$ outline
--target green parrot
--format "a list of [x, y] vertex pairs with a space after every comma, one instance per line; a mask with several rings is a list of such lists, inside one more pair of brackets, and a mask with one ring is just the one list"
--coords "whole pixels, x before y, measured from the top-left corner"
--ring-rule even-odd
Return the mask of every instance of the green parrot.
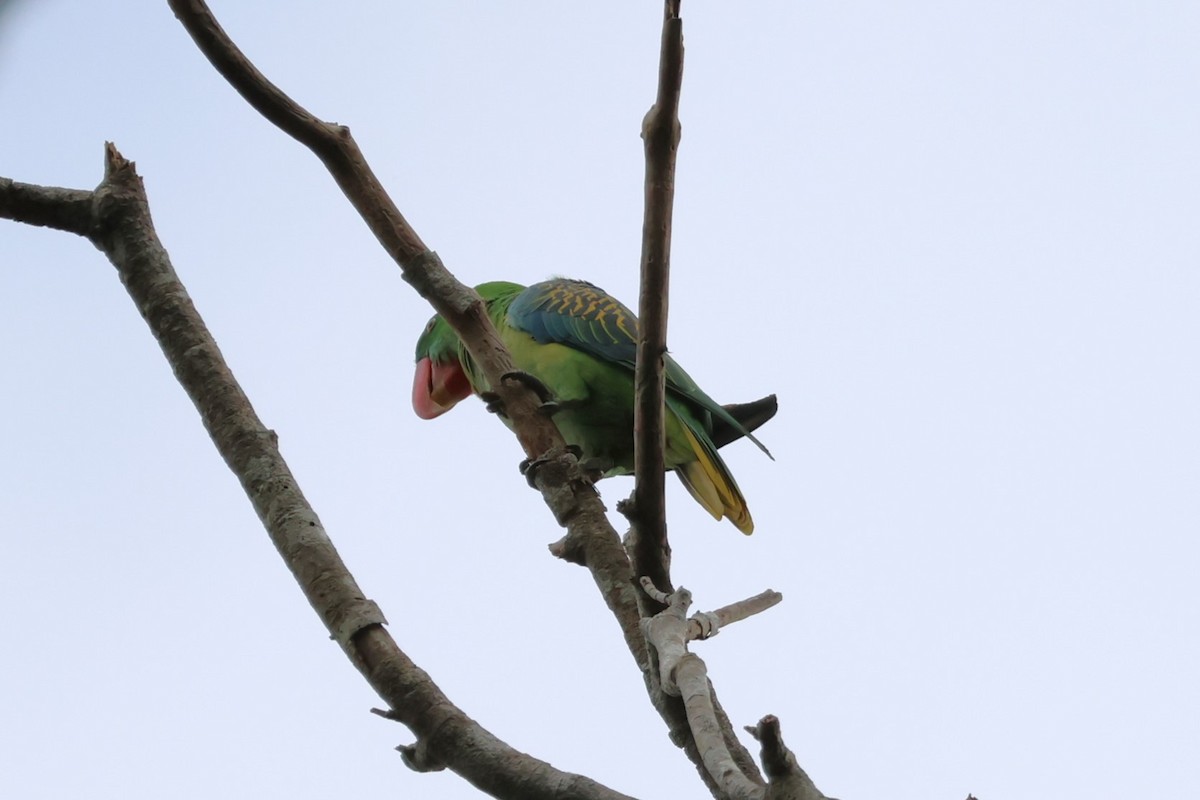
[[[600, 478], [634, 472], [634, 374], [638, 321], [631, 311], [598, 287], [584, 281], [556, 278], [527, 287], [511, 282], [488, 282], [475, 287], [518, 370], [535, 380], [526, 381], [543, 392], [547, 408], [566, 442], [581, 449], [580, 466]], [[770, 453], [750, 432], [771, 418], [777, 408], [774, 395], [747, 404], [720, 406], [698, 387], [692, 378], [669, 355], [665, 356], [665, 467], [674, 470], [691, 495], [717, 520], [727, 517], [744, 534], [753, 532], [753, 522], [742, 493], [716, 450], [729, 442], [745, 435], [770, 457]], [[436, 418], [472, 393], [487, 396], [490, 385], [448, 323], [435, 314], [418, 340], [412, 401], [415, 412], [423, 419]]]

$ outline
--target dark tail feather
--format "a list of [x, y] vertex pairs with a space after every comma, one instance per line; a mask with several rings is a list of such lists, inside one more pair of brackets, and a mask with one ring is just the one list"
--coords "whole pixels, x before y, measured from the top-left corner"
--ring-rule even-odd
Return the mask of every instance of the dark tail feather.
[[[776, 395], [772, 394], [758, 400], [745, 403], [724, 405], [725, 410], [748, 431], [752, 432], [775, 416], [778, 409]], [[742, 437], [743, 432], [713, 415], [712, 439], [716, 447], [720, 448]]]

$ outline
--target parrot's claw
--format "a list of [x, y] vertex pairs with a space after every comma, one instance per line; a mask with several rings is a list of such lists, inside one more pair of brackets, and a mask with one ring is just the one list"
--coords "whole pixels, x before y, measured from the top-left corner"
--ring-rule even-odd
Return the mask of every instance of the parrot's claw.
[[546, 416], [551, 416], [559, 411], [560, 407], [553, 394], [540, 379], [527, 372], [515, 370], [504, 373], [501, 377], [502, 381], [511, 379], [520, 383], [536, 394], [541, 402], [540, 409]]
[[479, 393], [479, 398], [485, 402], [485, 408], [489, 413], [493, 413], [502, 418], [507, 418], [507, 414], [504, 408], [504, 404], [498, 394], [494, 392], [488, 391]]
[[[520, 473], [525, 476], [528, 485], [532, 488], [536, 488], [535, 478], [537, 470], [542, 466], [548, 463], [551, 459], [547, 455], [532, 459], [525, 459], [520, 462], [518, 466]], [[582, 450], [578, 445], [568, 444], [565, 448], [567, 452], [575, 456], [578, 461], [582, 456]]]
[[[510, 379], [517, 381], [535, 393], [540, 400], [539, 411], [549, 417], [557, 413], [561, 407], [545, 384], [531, 374], [520, 371], [505, 372], [501, 377], [502, 381]], [[496, 414], [502, 418], [508, 417], [504, 404], [498, 393], [492, 391], [480, 392], [479, 396], [485, 403], [485, 407], [488, 412]]]

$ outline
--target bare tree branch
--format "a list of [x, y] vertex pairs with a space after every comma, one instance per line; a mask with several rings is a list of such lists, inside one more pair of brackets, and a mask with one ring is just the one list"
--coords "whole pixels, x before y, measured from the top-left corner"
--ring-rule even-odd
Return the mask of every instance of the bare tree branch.
[[[765, 611], [782, 601], [782, 595], [772, 590], [766, 590], [758, 595], [738, 601], [710, 612], [699, 612], [688, 619], [688, 624], [683, 637], [684, 642], [712, 638], [725, 626]], [[671, 603], [672, 593], [659, 590], [647, 576], [641, 576], [640, 583], [647, 595], [665, 607]], [[677, 590], [681, 595], [684, 589]]]
[[[642, 131], [646, 163], [639, 302], [640, 331], [635, 369], [635, 487], [633, 495], [632, 529], [629, 546], [635, 574], [649, 576], [656, 586], [668, 591], [671, 587], [665, 504], [664, 439], [664, 390], [670, 255], [676, 153], [680, 137], [678, 110], [682, 82], [683, 60], [682, 22], [679, 16], [679, 0], [665, 0], [656, 101], [643, 120]], [[660, 608], [650, 605], [642, 613], [653, 613]]]
[[[645, 156], [644, 213], [639, 301], [640, 332], [635, 373], [635, 486], [632, 503], [631, 529], [627, 545], [635, 574], [649, 577], [655, 585], [668, 591], [672, 585], [665, 510], [664, 433], [664, 356], [666, 352], [670, 260], [676, 155], [681, 133], [678, 109], [682, 86], [684, 50], [679, 0], [665, 0], [656, 99], [641, 123]], [[760, 779], [754, 759], [737, 738], [733, 727], [709, 685], [711, 700], [725, 743], [743, 774]], [[642, 615], [647, 617], [663, 608], [639, 593]], [[696, 764], [709, 789], [719, 796], [720, 790], [709, 771]], [[654, 686], [659, 671], [653, 668], [649, 675], [652, 697], [662, 689]], [[678, 707], [673, 714], [676, 727], [684, 724]]]
[[[402, 652], [384, 628], [384, 616], [355, 583], [279, 452], [275, 433], [264, 426], [232, 374], [172, 266], [154, 230], [144, 189], [133, 165], [108, 144], [104, 179], [94, 192], [35, 187], [0, 178], [0, 216], [16, 220], [57, 220], [60, 228], [85, 235], [108, 256], [199, 413], [220, 454], [238, 478], [278, 550], [334, 639], [392, 709], [388, 716], [406, 724], [416, 736], [427, 767], [435, 758], [490, 795], [511, 798], [579, 798], [583, 800], [628, 800], [626, 796], [582, 776], [558, 770], [503, 743], [454, 706], [429, 677]], [[58, 212], [49, 207], [54, 201], [64, 204]]]

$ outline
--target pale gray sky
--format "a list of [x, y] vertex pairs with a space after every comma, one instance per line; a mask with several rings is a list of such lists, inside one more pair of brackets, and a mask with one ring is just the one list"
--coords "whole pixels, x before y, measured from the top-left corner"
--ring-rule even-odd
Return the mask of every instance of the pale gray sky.
[[[723, 402], [779, 393], [780, 416], [761, 431], [777, 462], [742, 444], [726, 452], [758, 522], [753, 538], [713, 521], [671, 480], [669, 508], [676, 577], [708, 609], [772, 587], [785, 604], [697, 647], [738, 725], [777, 713], [790, 744], [825, 793], [850, 798], [1063, 798], [1189, 795], [1200, 745], [1200, 373], [1200, 6], [1190, 2], [833, 2], [688, 3], [684, 7], [687, 51], [672, 282], [671, 348], [696, 379]], [[103, 141], [111, 138], [144, 175], [159, 231], [200, 310], [362, 586], [385, 609], [398, 642], [469, 713], [516, 747], [640, 797], [704, 797], [690, 765], [672, 748], [588, 575], [545, 554], [558, 529], [518, 474], [516, 441], [474, 401], [431, 423], [410, 412], [411, 346], [429, 314], [309, 153], [262, 120], [212, 71], [162, 2], [27, 1], [6, 12], [0, 37], [0, 176], [84, 188], [100, 179]], [[309, 610], [102, 254], [69, 235], [0, 222], [0, 440], [7, 644], [0, 651], [0, 797], [475, 797], [457, 776], [411, 774], [390, 749], [409, 733], [366, 713], [376, 700]], [[641, 210], [640, 119], [652, 100], [660, 13], [657, 3], [224, 3], [212, 3], [226, 29], [268, 75], [316, 113], [348, 125], [415, 228], [465, 282], [582, 276], [635, 303]], [[617, 479], [600, 485], [610, 508], [631, 486]]]

